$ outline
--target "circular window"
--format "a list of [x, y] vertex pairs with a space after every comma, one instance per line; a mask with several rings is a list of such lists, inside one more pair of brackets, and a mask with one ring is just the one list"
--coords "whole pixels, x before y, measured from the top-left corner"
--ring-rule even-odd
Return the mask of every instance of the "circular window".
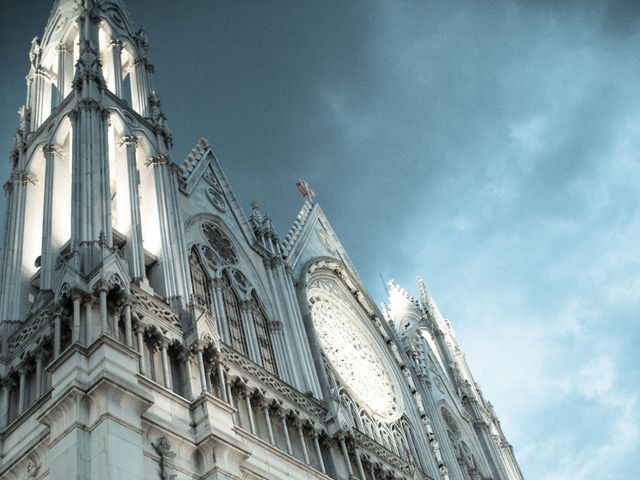
[[233, 264], [237, 263], [237, 255], [235, 250], [231, 241], [218, 226], [208, 223], [202, 226], [203, 233], [209, 244], [218, 254], [223, 261], [228, 264]]
[[332, 281], [323, 279], [311, 283], [308, 290], [308, 296], [314, 327], [321, 347], [330, 366], [345, 389], [362, 405], [379, 418], [385, 421], [396, 421], [402, 412], [396, 392], [400, 391], [398, 385], [388, 372], [392, 371], [382, 347], [371, 332], [365, 326], [369, 320], [364, 312], [353, 304], [339, 285]]

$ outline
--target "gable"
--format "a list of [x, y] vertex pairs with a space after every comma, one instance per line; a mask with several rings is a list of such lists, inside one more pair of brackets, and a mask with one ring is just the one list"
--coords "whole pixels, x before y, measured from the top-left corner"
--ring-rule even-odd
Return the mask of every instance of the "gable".
[[226, 224], [235, 224], [249, 245], [253, 245], [255, 241], [255, 236], [244, 213], [231, 189], [229, 184], [214, 154], [211, 146], [206, 139], [201, 138], [182, 165], [179, 172], [179, 190], [192, 201], [201, 211], [211, 213], [221, 217]]
[[345, 249], [336, 234], [328, 219], [318, 204], [306, 201], [283, 244], [283, 255], [297, 276], [300, 272], [301, 268], [313, 258], [326, 257], [332, 257], [343, 263], [356, 278], [361, 280]]

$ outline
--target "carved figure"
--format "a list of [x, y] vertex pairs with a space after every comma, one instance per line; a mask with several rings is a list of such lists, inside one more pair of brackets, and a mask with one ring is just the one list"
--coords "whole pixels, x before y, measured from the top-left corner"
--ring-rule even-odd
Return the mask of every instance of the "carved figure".
[[31, 43], [31, 47], [29, 55], [31, 64], [35, 68], [39, 68], [41, 62], [42, 50], [41, 43], [39, 37], [34, 37]]
[[154, 448], [160, 457], [160, 476], [161, 480], [172, 480], [176, 478], [176, 474], [171, 473], [171, 466], [176, 453], [171, 451], [171, 446], [166, 437], [162, 437], [155, 443], [150, 443]]

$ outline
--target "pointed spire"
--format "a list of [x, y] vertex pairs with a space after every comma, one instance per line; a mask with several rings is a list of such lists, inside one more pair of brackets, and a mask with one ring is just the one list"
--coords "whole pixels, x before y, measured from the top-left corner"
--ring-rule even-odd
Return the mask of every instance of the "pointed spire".
[[420, 291], [420, 301], [423, 311], [444, 331], [449, 331], [453, 336], [454, 332], [448, 320], [444, 318], [430, 293], [422, 276], [418, 276], [417, 279]]

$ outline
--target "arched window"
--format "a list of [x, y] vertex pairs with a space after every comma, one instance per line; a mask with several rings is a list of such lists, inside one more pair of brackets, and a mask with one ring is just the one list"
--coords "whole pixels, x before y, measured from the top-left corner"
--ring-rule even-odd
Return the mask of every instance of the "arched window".
[[211, 300], [210, 292], [206, 273], [201, 264], [195, 247], [193, 247], [189, 258], [190, 272], [193, 289], [193, 300], [196, 304], [210, 308]]
[[277, 367], [267, 319], [253, 292], [251, 300], [251, 311], [256, 333], [258, 346], [263, 367], [272, 373], [277, 374]]
[[248, 352], [246, 338], [238, 296], [233, 289], [228, 276], [224, 273], [221, 283], [222, 287], [221, 289], [226, 317], [229, 330], [231, 346], [241, 354], [248, 356]]

